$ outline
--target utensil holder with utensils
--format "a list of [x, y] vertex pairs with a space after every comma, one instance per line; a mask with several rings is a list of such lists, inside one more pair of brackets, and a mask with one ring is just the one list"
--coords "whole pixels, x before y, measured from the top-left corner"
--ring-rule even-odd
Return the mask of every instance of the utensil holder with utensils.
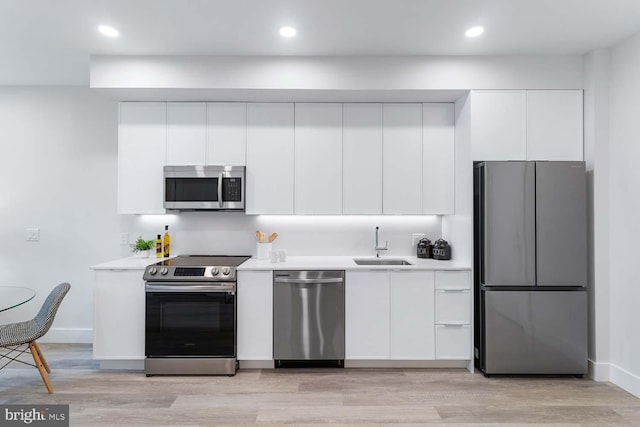
[[272, 249], [272, 243], [278, 236], [276, 232], [269, 234], [268, 238], [265, 238], [265, 233], [259, 230], [254, 233], [257, 239], [257, 251], [256, 258], [262, 260], [266, 260], [270, 259], [270, 253]]

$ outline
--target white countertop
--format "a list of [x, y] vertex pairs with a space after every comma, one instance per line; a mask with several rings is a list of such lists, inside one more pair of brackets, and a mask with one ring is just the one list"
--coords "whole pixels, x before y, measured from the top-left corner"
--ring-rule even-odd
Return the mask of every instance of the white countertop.
[[284, 262], [273, 263], [268, 260], [259, 260], [255, 258], [248, 260], [238, 267], [238, 271], [265, 270], [297, 270], [301, 269], [310, 270], [416, 270], [470, 270], [470, 266], [453, 261], [442, 261], [430, 259], [421, 259], [414, 256], [404, 256], [382, 257], [379, 259], [404, 259], [413, 265], [384, 265], [380, 266], [366, 265], [358, 265], [354, 262], [354, 258], [366, 258], [373, 259], [373, 257], [359, 256], [288, 256]]
[[[248, 260], [238, 267], [238, 271], [269, 270], [388, 270], [469, 270], [471, 266], [453, 261], [441, 261], [430, 259], [420, 259], [414, 256], [403, 256], [383, 257], [379, 259], [404, 259], [413, 265], [384, 265], [380, 266], [370, 265], [356, 265], [353, 258], [368, 258], [373, 259], [373, 257], [361, 256], [288, 256], [285, 262], [272, 263], [268, 260], [259, 260], [254, 257]], [[153, 257], [143, 258], [132, 256], [90, 266], [94, 270], [144, 270], [146, 266], [164, 260]]]

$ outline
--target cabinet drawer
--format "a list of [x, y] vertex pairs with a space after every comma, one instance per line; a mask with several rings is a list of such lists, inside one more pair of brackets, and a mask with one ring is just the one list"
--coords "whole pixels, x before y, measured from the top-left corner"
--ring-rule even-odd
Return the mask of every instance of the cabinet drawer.
[[436, 325], [436, 359], [456, 360], [471, 360], [471, 327], [468, 325]]
[[435, 289], [471, 289], [471, 275], [470, 271], [436, 271], [435, 282]]
[[436, 324], [470, 324], [471, 312], [471, 290], [437, 290], [435, 295], [436, 303]]

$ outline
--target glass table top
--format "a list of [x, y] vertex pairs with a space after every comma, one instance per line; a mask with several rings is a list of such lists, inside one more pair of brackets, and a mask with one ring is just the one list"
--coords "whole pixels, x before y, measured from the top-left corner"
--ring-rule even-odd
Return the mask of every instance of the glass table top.
[[0, 286], [0, 312], [19, 306], [29, 301], [35, 297], [35, 291], [32, 289], [24, 287], [12, 286]]

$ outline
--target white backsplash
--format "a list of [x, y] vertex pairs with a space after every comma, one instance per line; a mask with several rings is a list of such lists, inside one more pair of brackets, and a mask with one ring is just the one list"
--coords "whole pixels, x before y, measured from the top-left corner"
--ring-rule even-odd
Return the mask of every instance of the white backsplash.
[[[241, 213], [185, 212], [171, 215], [121, 215], [121, 231], [128, 233], [130, 243], [140, 236], [146, 239], [151, 239], [164, 232], [164, 225], [168, 225], [171, 238], [172, 254], [205, 254], [256, 255], [255, 230], [262, 230], [267, 235], [275, 231], [279, 235], [273, 245], [273, 250], [284, 250], [288, 255], [297, 256], [315, 255], [374, 256], [374, 229], [379, 226], [380, 245], [388, 241], [388, 250], [380, 253], [384, 256], [402, 256], [415, 255], [416, 250], [411, 241], [411, 233], [425, 233], [433, 242], [442, 236], [442, 216], [309, 216], [270, 215], [248, 216]], [[122, 246], [122, 256], [130, 255], [129, 247]]]

